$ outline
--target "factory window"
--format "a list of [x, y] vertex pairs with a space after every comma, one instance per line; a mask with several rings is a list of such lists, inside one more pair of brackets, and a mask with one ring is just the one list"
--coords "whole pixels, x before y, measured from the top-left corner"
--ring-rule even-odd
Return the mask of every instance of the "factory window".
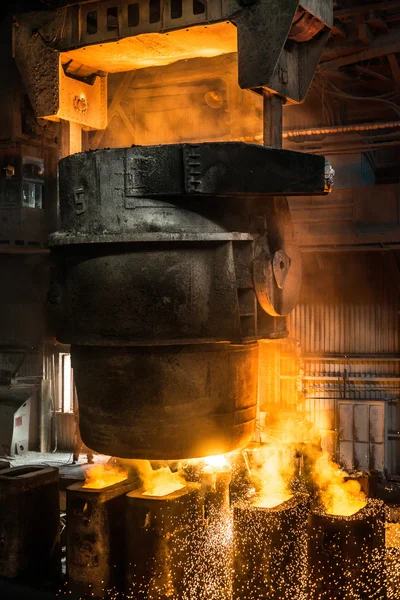
[[171, 18], [174, 19], [181, 18], [182, 16], [182, 0], [171, 0]]
[[205, 0], [193, 0], [193, 13], [194, 15], [203, 14], [205, 13]]
[[42, 160], [34, 158], [23, 157], [23, 166], [22, 173], [23, 177], [22, 184], [22, 205], [25, 207], [42, 209], [43, 207], [44, 168], [44, 164]]
[[64, 413], [73, 412], [76, 401], [76, 393], [73, 375], [73, 370], [71, 366], [71, 355], [68, 353], [60, 353], [59, 358], [59, 382], [58, 405], [58, 411]]
[[160, 0], [149, 0], [149, 22], [152, 23], [157, 23], [160, 21], [161, 15], [161, 11]]
[[42, 208], [42, 184], [36, 183], [25, 182], [23, 185], [23, 206], [31, 208]]
[[128, 7], [128, 26], [131, 27], [136, 27], [139, 25], [140, 19], [139, 3], [135, 3], [133, 4], [129, 4]]
[[96, 34], [98, 29], [97, 18], [97, 11], [91, 11], [87, 13], [86, 25], [88, 34]]
[[117, 7], [111, 7], [107, 9], [107, 30], [109, 31], [113, 31], [118, 29], [118, 11]]

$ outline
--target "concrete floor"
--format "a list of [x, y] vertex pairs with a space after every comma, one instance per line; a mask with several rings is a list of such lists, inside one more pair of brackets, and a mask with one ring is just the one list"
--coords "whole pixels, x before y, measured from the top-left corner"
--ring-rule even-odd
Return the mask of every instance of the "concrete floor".
[[[87, 462], [87, 458], [85, 454], [81, 454], [78, 464], [72, 464], [72, 453], [61, 452], [47, 453], [34, 452], [30, 451], [22, 455], [18, 455], [10, 457], [0, 457], [9, 462], [14, 467], [33, 465], [39, 465], [57, 467], [60, 473], [60, 488], [64, 489], [74, 481], [85, 480], [85, 472], [90, 466]], [[107, 463], [110, 457], [105, 455], [95, 454], [93, 459], [95, 464], [102, 464]]]
[[[32, 464], [53, 466], [61, 469], [77, 467], [77, 465], [72, 465], [72, 461], [73, 457], [72, 453], [63, 452], [47, 453], [43, 453], [30, 451], [22, 455], [17, 455], [10, 457], [2, 457], [12, 463], [12, 466], [20, 466]], [[108, 461], [110, 457], [105, 455], [94, 454], [94, 463], [104, 463]], [[80, 466], [87, 464], [87, 458], [85, 454], [81, 454], [78, 465]]]

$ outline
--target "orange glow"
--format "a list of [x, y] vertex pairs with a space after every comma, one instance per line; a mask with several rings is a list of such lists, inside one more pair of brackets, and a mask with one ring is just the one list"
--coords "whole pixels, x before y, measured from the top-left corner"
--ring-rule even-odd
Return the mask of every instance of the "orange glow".
[[253, 469], [253, 480], [257, 491], [257, 495], [253, 505], [259, 507], [272, 508], [281, 504], [291, 498], [292, 495], [288, 487], [290, 479], [293, 475], [293, 468], [284, 451], [277, 442], [276, 446], [266, 446], [259, 449], [254, 455], [255, 465]]
[[185, 487], [186, 484], [180, 474], [172, 472], [168, 466], [164, 468], [161, 468], [154, 471], [150, 471], [145, 479], [143, 496], [162, 497], [173, 493]]
[[86, 472], [85, 483], [82, 487], [85, 488], [96, 489], [100, 489], [114, 485], [127, 479], [128, 473], [116, 467], [109, 465], [98, 464], [93, 466]]
[[201, 25], [171, 31], [165, 34], [155, 33], [145, 33], [100, 44], [92, 44], [62, 53], [64, 63], [72, 60], [97, 70], [113, 73], [156, 66], [164, 66], [180, 60], [185, 60], [198, 57], [212, 57], [237, 51], [237, 28], [230, 22], [221, 22], [213, 24]]
[[279, 506], [294, 496], [288, 493], [286, 494], [272, 494], [264, 496], [260, 496], [253, 504], [253, 506], [263, 508], [274, 508]]
[[353, 515], [366, 506], [366, 499], [365, 495], [361, 490], [361, 486], [357, 481], [353, 480], [345, 481], [346, 474], [332, 461], [326, 452], [316, 461], [315, 470], [315, 480], [320, 489], [320, 496], [327, 514], [342, 516], [349, 516]]
[[386, 547], [391, 548], [395, 548], [400, 549], [400, 523], [396, 523], [386, 522], [386, 532], [385, 539]]
[[186, 487], [181, 483], [170, 481], [172, 482], [166, 482], [162, 484], [153, 487], [143, 492], [142, 496], [162, 497], [166, 496]]
[[218, 455], [216, 456], [209, 456], [204, 459], [204, 470], [207, 471], [222, 470], [226, 470], [226, 468], [230, 466], [225, 456], [226, 455]]

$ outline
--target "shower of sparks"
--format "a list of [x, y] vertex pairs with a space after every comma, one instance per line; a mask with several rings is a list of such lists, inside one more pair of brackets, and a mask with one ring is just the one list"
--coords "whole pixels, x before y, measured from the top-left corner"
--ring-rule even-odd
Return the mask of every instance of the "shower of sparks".
[[155, 551], [150, 561], [128, 563], [127, 572], [128, 589], [125, 599], [135, 600], [231, 600], [232, 570], [232, 510], [211, 512], [206, 525], [198, 511], [198, 507], [193, 507], [195, 510], [177, 511], [176, 516], [168, 514], [169, 524], [167, 529], [173, 533], [165, 531], [162, 537], [155, 539]]
[[399, 594], [400, 586], [400, 523], [390, 523], [386, 523], [386, 574], [387, 596], [387, 600], [398, 600], [400, 593]]
[[[211, 501], [207, 514], [202, 512], [199, 497], [193, 494], [187, 502], [171, 510], [172, 501], [166, 502], [159, 518], [163, 525], [153, 530], [149, 524], [149, 544], [141, 543], [135, 556], [126, 555], [124, 591], [105, 585], [99, 597], [98, 582], [92, 582], [81, 596], [81, 600], [88, 600], [95, 597], [107, 600], [336, 600], [341, 597], [350, 600], [400, 600], [400, 524], [385, 521], [380, 501], [360, 499], [362, 506], [353, 514], [342, 516], [330, 514], [327, 505], [313, 506], [310, 517], [309, 500], [303, 495], [304, 487], [299, 484], [299, 490], [292, 484], [290, 493], [266, 495], [267, 502], [250, 485], [239, 482], [240, 494], [232, 507]], [[235, 473], [235, 463], [222, 456], [203, 460], [205, 472], [223, 473], [232, 466]], [[72, 596], [67, 583], [65, 590], [60, 590], [58, 597]]]
[[386, 600], [385, 589], [386, 585], [385, 566], [385, 519], [383, 502], [369, 498], [364, 508], [352, 516], [332, 516], [321, 507], [315, 507], [310, 518], [309, 535], [309, 580], [310, 600], [331, 600], [333, 596], [358, 600]]
[[253, 506], [239, 505], [234, 508], [234, 557], [233, 600], [259, 600], [263, 599], [278, 600], [307, 600], [307, 534], [308, 500], [305, 496], [297, 498], [293, 497], [289, 505], [278, 505], [271, 509]]

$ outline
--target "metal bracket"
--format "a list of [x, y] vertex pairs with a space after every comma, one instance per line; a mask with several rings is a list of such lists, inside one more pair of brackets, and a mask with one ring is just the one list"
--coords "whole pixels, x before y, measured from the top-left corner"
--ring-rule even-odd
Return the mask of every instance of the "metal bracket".
[[[89, 129], [104, 129], [107, 125], [107, 75], [95, 76], [90, 82], [71, 77], [64, 71], [61, 54], [45, 42], [42, 35], [32, 29], [32, 16], [29, 14], [20, 16], [13, 28], [13, 49], [14, 57], [27, 89], [31, 102], [36, 114], [40, 118], [56, 121], [63, 120], [73, 122]], [[48, 19], [49, 13], [45, 13]]]
[[[109, 72], [127, 71], [199, 56], [211, 56], [238, 51], [239, 86], [256, 91], [269, 90], [292, 102], [300, 102], [304, 100], [333, 23], [332, 0], [282, 0], [262, 0], [244, 3], [237, 0], [204, 0], [204, 13], [195, 15], [192, 2], [182, 2], [182, 13], [180, 17], [173, 15], [171, 0], [165, 0], [158, 19], [155, 23], [149, 12], [149, 0], [140, 0], [134, 4], [129, 0], [120, 0], [111, 27], [109, 21], [110, 0], [101, 0], [96, 2], [84, 2], [47, 12], [43, 11], [18, 15], [14, 28], [14, 53], [37, 116], [50, 119], [65, 119], [93, 129], [106, 128], [107, 121], [106, 76], [97, 76], [94, 85], [67, 76], [62, 65], [73, 63], [83, 65], [86, 73], [98, 74], [100, 69]], [[132, 6], [137, 6], [137, 18], [132, 20]]]

